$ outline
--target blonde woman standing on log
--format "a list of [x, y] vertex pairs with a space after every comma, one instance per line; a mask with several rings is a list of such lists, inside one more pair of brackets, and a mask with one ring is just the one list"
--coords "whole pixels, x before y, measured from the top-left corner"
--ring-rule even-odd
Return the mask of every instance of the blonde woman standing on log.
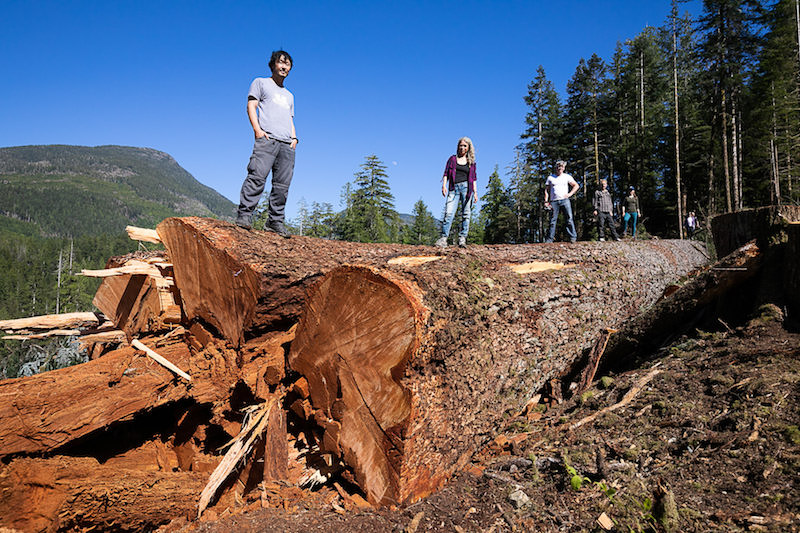
[[451, 156], [447, 161], [442, 182], [442, 194], [446, 197], [446, 201], [441, 234], [435, 245], [443, 248], [447, 246], [447, 240], [457, 207], [456, 198], [461, 209], [462, 214], [458, 240], [458, 247], [465, 247], [470, 223], [471, 210], [477, 200], [476, 185], [476, 170], [475, 151], [471, 138], [463, 137], [458, 140], [456, 154]]

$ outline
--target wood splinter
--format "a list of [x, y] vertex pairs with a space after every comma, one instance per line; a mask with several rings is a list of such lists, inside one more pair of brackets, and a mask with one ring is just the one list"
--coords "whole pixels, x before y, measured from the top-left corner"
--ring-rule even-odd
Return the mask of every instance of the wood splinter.
[[152, 229], [142, 228], [129, 225], [125, 229], [130, 239], [134, 240], [155, 243], [159, 245], [162, 241], [156, 230]]
[[154, 351], [135, 338], [131, 343], [132, 346], [137, 349], [142, 351], [152, 359], [173, 372], [188, 381], [192, 380], [190, 376], [165, 358]]

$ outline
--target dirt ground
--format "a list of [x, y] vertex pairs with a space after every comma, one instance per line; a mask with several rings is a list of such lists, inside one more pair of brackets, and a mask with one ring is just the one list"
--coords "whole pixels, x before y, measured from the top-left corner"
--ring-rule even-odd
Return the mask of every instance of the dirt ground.
[[525, 416], [509, 419], [506, 429], [475, 459], [471, 466], [440, 491], [404, 509], [375, 509], [360, 507], [356, 501], [342, 498], [332, 486], [311, 492], [289, 487], [267, 486], [223, 511], [219, 504], [199, 521], [174, 520], [159, 531], [235, 532], [368, 532], [643, 531], [800, 531], [800, 335], [787, 329], [780, 309], [769, 305], [741, 325], [717, 323], [721, 331], [696, 331], [666, 346], [637, 367], [601, 376], [587, 392], [560, 404], [543, 402]]

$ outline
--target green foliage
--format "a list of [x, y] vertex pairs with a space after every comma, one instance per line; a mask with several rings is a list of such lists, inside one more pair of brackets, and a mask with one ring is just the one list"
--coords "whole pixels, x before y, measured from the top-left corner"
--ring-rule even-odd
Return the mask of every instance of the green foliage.
[[436, 221], [421, 198], [415, 203], [413, 211], [413, 220], [410, 226], [405, 227], [403, 234], [403, 242], [407, 244], [426, 245], [431, 245], [437, 239], [439, 232]]
[[366, 157], [360, 169], [354, 176], [354, 183], [346, 185], [346, 207], [337, 219], [337, 233], [345, 240], [364, 242], [398, 242], [400, 237], [400, 219], [394, 208], [394, 198], [390, 190], [385, 166], [375, 154]]
[[499, 176], [498, 170], [496, 167], [488, 179], [487, 191], [482, 199], [484, 204], [480, 213], [485, 216], [484, 237], [484, 242], [488, 244], [510, 242], [515, 232], [514, 214], [512, 210], [509, 197]]
[[[13, 220], [31, 223], [38, 229], [35, 233], [47, 236], [68, 236], [95, 235], [120, 231], [128, 224], [151, 227], [169, 216], [188, 215], [230, 217], [234, 207], [232, 203], [211, 189], [199, 183], [167, 154], [150, 149], [113, 146], [89, 147], [52, 145], [0, 148], [0, 179], [4, 194], [0, 196], [0, 213]], [[34, 234], [32, 227], [24, 228], [16, 224], [17, 233]]]

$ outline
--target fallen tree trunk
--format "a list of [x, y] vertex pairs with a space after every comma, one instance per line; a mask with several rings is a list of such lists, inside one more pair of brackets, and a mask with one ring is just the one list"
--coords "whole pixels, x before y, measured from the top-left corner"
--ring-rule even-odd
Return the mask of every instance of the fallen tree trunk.
[[506, 412], [519, 412], [531, 396], [578, 357], [603, 327], [622, 323], [630, 309], [646, 305], [649, 294], [640, 290], [637, 268], [649, 274], [654, 266], [643, 267], [646, 252], [640, 249], [636, 265], [613, 265], [623, 270], [612, 278], [597, 257], [572, 268], [537, 272], [536, 277], [521, 277], [506, 265], [486, 264], [470, 272], [469, 264], [461, 263], [452, 271], [453, 258], [407, 270], [345, 266], [329, 271], [309, 292], [289, 357], [291, 368], [307, 378], [313, 412], [310, 416], [324, 431], [319, 447], [342, 458], [371, 503], [379, 505], [409, 504], [437, 489], [490, 437]]
[[207, 475], [190, 472], [148, 472], [121, 469], [100, 464], [94, 458], [57, 456], [46, 460], [27, 458], [16, 459], [0, 471], [0, 525], [22, 531], [57, 531], [97, 529], [107, 531], [150, 531], [169, 521], [171, 517], [186, 516], [194, 512], [198, 495], [205, 483]]
[[[230, 401], [236, 384], [244, 386], [241, 397], [267, 398], [271, 388], [298, 383], [286, 404], [316, 427], [320, 448], [339, 457], [373, 504], [408, 504], [437, 489], [497, 429], [505, 412], [518, 412], [543, 385], [562, 372], [606, 328], [615, 327], [656, 300], [667, 284], [706, 261], [703, 252], [687, 241], [666, 241], [469, 247], [465, 250], [337, 242], [300, 237], [285, 240], [271, 233], [247, 231], [216, 219], [167, 219], [158, 228], [174, 270], [175, 285], [180, 291], [186, 333], [173, 338], [185, 342], [185, 355], [172, 357], [161, 347], [151, 346], [193, 377], [190, 385], [180, 382], [161, 367], [146, 367], [164, 381], [136, 379], [123, 393], [113, 387], [127, 379], [130, 364], [114, 351], [97, 361], [118, 357], [105, 373], [92, 379], [81, 374], [98, 372], [91, 363], [73, 368], [69, 381], [85, 381], [84, 391], [71, 392], [86, 405], [98, 404], [97, 423], [74, 408], [73, 419], [47, 422], [58, 415], [49, 412], [76, 402], [52, 392], [37, 400], [33, 381], [0, 388], [0, 396], [24, 393], [14, 401], [24, 407], [24, 423], [8, 422], [14, 430], [0, 435], [0, 454], [50, 451], [81, 435], [173, 400], [190, 397], [198, 402]], [[20, 407], [0, 407], [0, 428], [17, 415]], [[283, 346], [290, 341], [291, 377], [284, 372]], [[50, 375], [60, 387], [64, 374]], [[35, 384], [45, 389], [46, 374]], [[111, 401], [130, 406], [120, 411]], [[21, 441], [12, 435], [29, 432]], [[307, 394], [298, 377], [306, 378]], [[301, 320], [295, 334], [289, 327]]]
[[759, 272], [762, 262], [762, 255], [757, 245], [752, 241], [714, 264], [708, 266], [689, 279], [674, 292], [643, 313], [631, 319], [617, 332], [611, 336], [607, 346], [603, 368], [613, 368], [636, 359], [639, 355], [650, 352], [662, 344], [666, 338], [683, 331], [701, 309], [715, 301], [731, 290], [752, 278]]
[[[125, 347], [83, 364], [23, 378], [0, 381], [0, 457], [21, 453], [36, 453], [52, 451], [69, 442], [117, 422], [131, 419], [135, 414], [188, 397], [187, 387], [167, 369], [152, 362], [131, 347]], [[176, 364], [189, 365], [189, 350], [183, 342], [177, 342], [158, 349]]]

